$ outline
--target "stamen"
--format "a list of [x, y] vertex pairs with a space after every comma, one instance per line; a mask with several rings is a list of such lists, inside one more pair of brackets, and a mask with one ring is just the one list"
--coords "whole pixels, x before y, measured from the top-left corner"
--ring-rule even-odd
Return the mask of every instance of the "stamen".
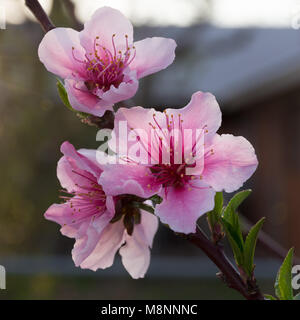
[[81, 220], [91, 216], [95, 216], [100, 215], [105, 211], [106, 207], [105, 201], [106, 197], [100, 185], [98, 185], [97, 180], [92, 174], [83, 172], [79, 172], [78, 170], [72, 170], [73, 173], [79, 176], [84, 179], [83, 185], [74, 184], [79, 188], [73, 192], [69, 192], [65, 190], [59, 190], [66, 195], [59, 196], [67, 203], [73, 211], [71, 215], [76, 215], [76, 220], [72, 220], [71, 223], [75, 223]]
[[[124, 76], [124, 71], [132, 62], [135, 58], [136, 54], [135, 46], [129, 47], [128, 39], [128, 35], [125, 35], [125, 51], [119, 50], [117, 53], [117, 47], [115, 41], [116, 34], [112, 34], [112, 50], [98, 43], [100, 38], [99, 36], [94, 37], [93, 52], [86, 53], [85, 56], [86, 60], [83, 61], [77, 58], [74, 53], [75, 48], [72, 46], [72, 56], [75, 61], [85, 64], [87, 73], [87, 83], [92, 84], [86, 88], [96, 95], [95, 89], [101, 88], [104, 92], [110, 89], [111, 84], [117, 87], [122, 83]], [[132, 55], [131, 50], [134, 50]], [[76, 88], [80, 91], [82, 89]]]

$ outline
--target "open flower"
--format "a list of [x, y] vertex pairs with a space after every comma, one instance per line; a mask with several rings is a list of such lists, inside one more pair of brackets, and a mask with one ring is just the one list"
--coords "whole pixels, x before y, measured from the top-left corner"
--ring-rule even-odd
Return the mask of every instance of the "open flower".
[[[221, 191], [232, 192], [240, 188], [243, 184], [254, 172], [258, 164], [254, 149], [246, 139], [228, 134], [220, 135], [216, 133], [221, 123], [221, 112], [214, 96], [208, 93], [196, 92], [188, 105], [181, 109], [167, 109], [163, 112], [159, 112], [153, 109], [144, 109], [140, 107], [135, 107], [130, 109], [120, 108], [116, 114], [114, 134], [120, 146], [129, 145], [126, 151], [116, 150], [122, 158], [126, 160], [128, 164], [108, 164], [103, 167], [104, 171], [99, 180], [107, 194], [131, 193], [146, 198], [158, 193], [164, 200], [154, 209], [162, 222], [168, 224], [175, 232], [190, 233], [195, 232], [197, 219], [203, 214], [213, 209], [215, 191]], [[132, 142], [128, 137], [119, 131], [119, 125], [121, 121], [126, 121], [129, 134], [136, 133], [137, 139]], [[139, 161], [130, 153], [131, 147], [139, 142], [138, 154], [145, 154]], [[162, 161], [165, 150], [169, 152], [170, 157], [167, 162]], [[200, 134], [193, 140], [194, 134], [189, 131], [195, 132], [199, 130]], [[186, 156], [186, 151], [195, 161], [191, 161]], [[194, 169], [195, 174], [187, 173], [188, 169]], [[178, 155], [182, 155], [181, 162], [178, 162]], [[202, 152], [197, 152], [196, 148], [202, 148]], [[176, 131], [183, 140], [177, 138]]]
[[104, 7], [97, 10], [89, 21], [85, 23], [84, 28], [81, 33], [69, 28], [56, 28], [46, 33], [39, 47], [38, 53], [41, 61], [49, 71], [65, 79], [65, 85], [70, 103], [74, 109], [101, 117], [106, 110], [112, 110], [112, 106], [116, 103], [130, 98], [135, 95], [138, 87], [138, 79], [163, 69], [174, 61], [176, 42], [171, 39], [157, 37], [149, 38], [133, 43], [133, 27], [129, 20], [122, 15], [119, 11], [108, 7]]
[[45, 213], [46, 219], [54, 221], [60, 224], [62, 234], [76, 240], [72, 253], [72, 256], [76, 266], [93, 270], [104, 269], [112, 265], [118, 249], [124, 266], [133, 278], [139, 278], [144, 276], [150, 263], [150, 248], [158, 226], [157, 217], [143, 210], [136, 212], [140, 218], [129, 233], [124, 222], [125, 216], [121, 216], [115, 219], [115, 204], [118, 200], [118, 197], [107, 196], [98, 182], [102, 172], [95, 159], [95, 151], [82, 149], [77, 152], [70, 143], [66, 142], [61, 145], [61, 150], [64, 155], [58, 162], [57, 173], [59, 181], [64, 189], [61, 198], [65, 201], [60, 204], [53, 204]]

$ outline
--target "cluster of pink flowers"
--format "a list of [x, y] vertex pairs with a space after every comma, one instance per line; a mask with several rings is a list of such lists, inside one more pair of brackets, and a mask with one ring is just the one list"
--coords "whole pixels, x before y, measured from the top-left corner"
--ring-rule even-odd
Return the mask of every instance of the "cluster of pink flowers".
[[[183, 109], [167, 109], [163, 112], [140, 107], [120, 108], [115, 115], [114, 135], [121, 145], [135, 143], [118, 131], [119, 121], [126, 121], [130, 133], [135, 132], [146, 156], [155, 161], [138, 162], [122, 150], [114, 150], [127, 161], [121, 164], [102, 164], [97, 161], [97, 151], [82, 149], [78, 151], [68, 142], [62, 143], [61, 150], [64, 155], [58, 162], [57, 175], [63, 189], [61, 197], [64, 203], [52, 205], [45, 213], [45, 217], [60, 224], [62, 234], [76, 240], [72, 254], [76, 266], [93, 270], [103, 269], [112, 265], [117, 251], [119, 251], [124, 266], [133, 278], [144, 277], [150, 262], [150, 250], [158, 225], [158, 218], [176, 232], [188, 234], [195, 232], [198, 218], [213, 209], [215, 193], [221, 191], [232, 192], [240, 188], [243, 184], [255, 171], [258, 163], [253, 146], [244, 138], [228, 134], [218, 135], [217, 131], [221, 124], [221, 112], [215, 97], [209, 93], [199, 92], [193, 94], [190, 102]], [[133, 32], [131, 23], [117, 10], [105, 7], [98, 10], [80, 33], [67, 28], [56, 28], [46, 34], [39, 47], [39, 57], [48, 70], [64, 79], [68, 97], [73, 108], [100, 117], [116, 103], [130, 98], [136, 93], [138, 86], [138, 79], [167, 67], [174, 61], [176, 44], [174, 40], [162, 38], [150, 38], [133, 43]], [[201, 128], [201, 132], [189, 148], [193, 133], [186, 135], [180, 144], [174, 132], [183, 136], [185, 130], [197, 130]], [[186, 171], [196, 167], [185, 157], [187, 148], [194, 160], [201, 160], [201, 166], [191, 175]], [[142, 209], [152, 204], [151, 200], [152, 196], [159, 196], [162, 201], [155, 206], [154, 215]], [[195, 151], [198, 139], [204, 151], [199, 154]], [[167, 163], [163, 160], [162, 153], [169, 151], [169, 159]], [[183, 160], [179, 163], [176, 159], [179, 154]], [[147, 133], [139, 136], [140, 129]], [[152, 134], [153, 128], [155, 133], [152, 139], [148, 139]]]

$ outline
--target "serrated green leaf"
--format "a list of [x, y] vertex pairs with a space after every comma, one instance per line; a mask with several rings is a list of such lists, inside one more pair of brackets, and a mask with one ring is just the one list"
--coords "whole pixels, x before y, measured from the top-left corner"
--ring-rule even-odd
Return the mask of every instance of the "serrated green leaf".
[[276, 298], [271, 295], [267, 294], [264, 294], [264, 297], [268, 300], [278, 300]]
[[244, 247], [244, 266], [243, 264], [244, 269], [249, 277], [251, 278], [254, 267], [253, 262], [256, 245], [258, 234], [266, 218], [262, 218], [252, 227], [247, 236], [245, 240]]
[[295, 296], [294, 296], [293, 300], [300, 300], [300, 293], [299, 293]]
[[222, 221], [226, 234], [227, 237], [229, 241], [234, 254], [235, 260], [238, 266], [242, 266], [243, 264], [243, 241], [242, 243], [239, 235], [237, 231], [234, 229], [230, 223], [229, 223], [224, 219], [220, 220]]
[[275, 285], [275, 292], [277, 296], [280, 300], [293, 300], [292, 278], [292, 264], [293, 258], [294, 248], [291, 248], [289, 251], [280, 268], [277, 275]]

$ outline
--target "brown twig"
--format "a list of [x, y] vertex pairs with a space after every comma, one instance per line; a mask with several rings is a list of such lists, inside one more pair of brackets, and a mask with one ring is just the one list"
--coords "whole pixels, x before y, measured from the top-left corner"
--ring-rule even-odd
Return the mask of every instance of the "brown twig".
[[36, 0], [25, 0], [25, 3], [26, 5], [36, 18], [40, 24], [43, 30], [46, 32], [50, 31], [50, 30], [55, 28], [55, 26], [50, 19], [43, 9], [39, 2]]
[[264, 300], [264, 298], [258, 287], [256, 286], [254, 278], [251, 284], [246, 284], [242, 279], [240, 275], [237, 271], [224, 253], [223, 248], [221, 244], [215, 244], [209, 240], [198, 226], [196, 233], [187, 235], [188, 240], [201, 249], [218, 268], [221, 272], [220, 276], [225, 283], [231, 288], [234, 289], [244, 296], [248, 300]]
[[114, 113], [111, 111], [106, 111], [102, 117], [98, 117], [91, 115], [81, 119], [82, 122], [89, 125], [99, 127], [97, 128], [103, 129], [101, 128], [113, 129], [114, 127]]

